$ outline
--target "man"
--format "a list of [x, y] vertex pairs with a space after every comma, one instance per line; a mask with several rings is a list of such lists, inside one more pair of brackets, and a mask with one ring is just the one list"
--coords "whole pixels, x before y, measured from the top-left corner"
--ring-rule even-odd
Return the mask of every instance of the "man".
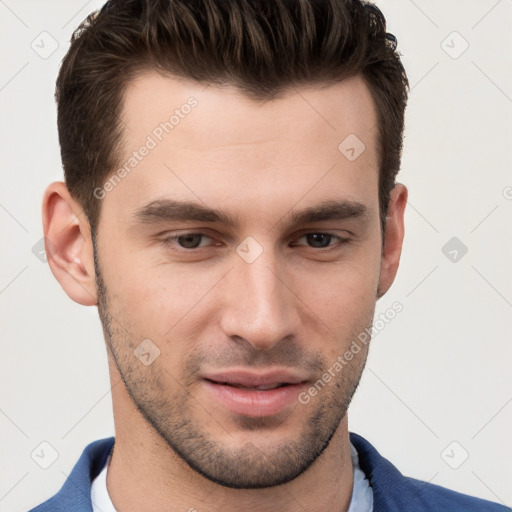
[[405, 477], [361, 437], [348, 431], [347, 409], [361, 377], [368, 352], [367, 332], [372, 323], [376, 300], [388, 292], [397, 272], [404, 233], [405, 186], [394, 181], [399, 168], [408, 83], [392, 36], [386, 33], [384, 16], [374, 6], [356, 1], [287, 1], [263, 2], [111, 0], [76, 31], [57, 81], [59, 133], [66, 183], [51, 183], [44, 196], [43, 221], [51, 269], [68, 295], [82, 305], [98, 305], [108, 351], [116, 437], [89, 444], [59, 494], [33, 510], [159, 511], [164, 510], [501, 511], [505, 507]]

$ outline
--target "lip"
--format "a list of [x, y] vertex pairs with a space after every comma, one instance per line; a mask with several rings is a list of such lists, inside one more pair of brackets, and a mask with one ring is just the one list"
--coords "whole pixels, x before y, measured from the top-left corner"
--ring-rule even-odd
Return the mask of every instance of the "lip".
[[[233, 370], [202, 375], [205, 388], [212, 398], [233, 413], [249, 417], [264, 417], [276, 415], [290, 407], [297, 400], [297, 396], [306, 385], [307, 380], [302, 376], [286, 370], [275, 370], [258, 373], [241, 370]], [[257, 386], [271, 386], [278, 384], [285, 384], [281, 387], [265, 390], [257, 390]]]
[[239, 369], [214, 373], [208, 373], [201, 376], [205, 379], [218, 383], [226, 383], [232, 385], [236, 385], [248, 387], [268, 386], [279, 383], [292, 384], [297, 384], [307, 379], [302, 376], [284, 369], [278, 369], [262, 372], [249, 372], [246, 370]]

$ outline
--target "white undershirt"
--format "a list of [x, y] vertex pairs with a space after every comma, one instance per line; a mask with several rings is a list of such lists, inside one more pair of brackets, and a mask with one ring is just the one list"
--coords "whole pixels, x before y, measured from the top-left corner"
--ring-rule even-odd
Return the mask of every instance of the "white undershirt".
[[350, 447], [354, 472], [354, 476], [353, 489], [351, 501], [347, 512], [373, 512], [373, 491], [364, 473], [360, 468], [358, 454], [354, 446], [350, 442]]
[[[360, 469], [358, 455], [356, 450], [352, 444], [350, 444], [351, 455], [354, 468], [354, 479], [352, 496], [349, 508], [347, 512], [373, 512], [373, 492], [362, 470]], [[91, 495], [93, 512], [117, 512], [113, 505], [107, 490], [106, 479], [108, 466], [110, 462], [110, 454], [104, 467], [98, 476], [94, 479], [91, 489]]]
[[108, 493], [106, 482], [107, 470], [110, 463], [111, 455], [112, 451], [108, 457], [104, 467], [97, 477], [93, 480], [91, 488], [91, 496], [93, 512], [117, 512], [113, 505], [113, 504]]

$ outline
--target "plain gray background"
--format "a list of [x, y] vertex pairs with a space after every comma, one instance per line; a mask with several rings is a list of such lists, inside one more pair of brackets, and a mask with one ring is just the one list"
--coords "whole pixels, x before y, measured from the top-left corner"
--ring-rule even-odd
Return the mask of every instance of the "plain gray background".
[[[383, 0], [376, 3], [388, 18], [388, 30], [397, 36], [412, 88], [407, 112], [405, 146], [400, 181], [409, 186], [410, 198], [406, 214], [406, 237], [401, 266], [395, 284], [377, 306], [377, 315], [399, 300], [404, 310], [374, 338], [367, 367], [349, 414], [350, 430], [365, 436], [405, 474], [491, 500], [512, 504], [512, 385], [511, 380], [512, 262], [512, 63], [512, 0]], [[2, 337], [0, 416], [1, 446], [0, 511], [22, 512], [58, 491], [87, 443], [113, 434], [112, 406], [103, 337], [96, 309], [76, 305], [63, 292], [39, 253], [42, 231], [40, 213], [42, 194], [47, 183], [62, 179], [53, 94], [59, 63], [65, 54], [72, 31], [85, 16], [103, 2], [0, 0], [2, 65], [0, 71], [0, 133], [1, 155], [0, 219], [2, 248], [0, 256], [0, 330]]]

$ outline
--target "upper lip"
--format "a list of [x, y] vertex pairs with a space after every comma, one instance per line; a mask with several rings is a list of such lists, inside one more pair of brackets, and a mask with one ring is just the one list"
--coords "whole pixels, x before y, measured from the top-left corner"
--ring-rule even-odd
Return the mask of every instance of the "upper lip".
[[218, 383], [222, 383], [247, 387], [269, 386], [276, 384], [295, 384], [305, 382], [307, 379], [296, 373], [281, 369], [257, 372], [250, 372], [243, 370], [225, 370], [220, 372], [204, 374], [202, 378]]

